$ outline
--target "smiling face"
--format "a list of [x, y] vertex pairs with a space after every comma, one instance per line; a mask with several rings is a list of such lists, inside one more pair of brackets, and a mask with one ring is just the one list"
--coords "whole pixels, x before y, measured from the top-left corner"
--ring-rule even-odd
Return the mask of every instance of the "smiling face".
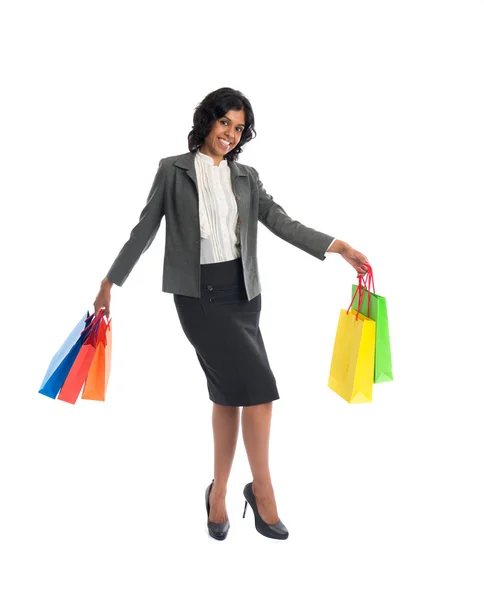
[[[200, 147], [200, 152], [212, 157], [216, 166], [218, 166], [226, 154], [232, 150], [239, 142], [245, 125], [245, 114], [243, 110], [230, 110], [223, 116], [215, 120], [209, 133]], [[220, 140], [227, 140], [229, 144], [224, 143]]]

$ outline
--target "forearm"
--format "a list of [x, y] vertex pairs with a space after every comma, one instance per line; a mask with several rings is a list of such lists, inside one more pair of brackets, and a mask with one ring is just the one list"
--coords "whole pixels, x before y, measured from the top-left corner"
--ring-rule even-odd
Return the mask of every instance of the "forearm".
[[337, 239], [335, 239], [327, 251], [328, 253], [332, 252], [341, 254], [344, 250], [348, 249], [349, 245], [345, 242], [341, 240]]

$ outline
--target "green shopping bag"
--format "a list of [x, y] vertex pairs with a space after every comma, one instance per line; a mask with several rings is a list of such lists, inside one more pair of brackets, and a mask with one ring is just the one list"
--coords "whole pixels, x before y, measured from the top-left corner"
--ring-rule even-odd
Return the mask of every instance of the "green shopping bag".
[[[356, 310], [360, 307], [360, 311], [364, 316], [368, 317], [376, 322], [375, 358], [374, 363], [374, 383], [393, 381], [391, 352], [390, 343], [388, 317], [386, 299], [382, 296], [375, 293], [373, 274], [371, 266], [368, 271], [368, 278], [364, 285], [360, 285], [361, 279], [358, 285], [354, 284], [352, 286], [353, 301], [351, 307]], [[369, 288], [372, 283], [373, 293]]]

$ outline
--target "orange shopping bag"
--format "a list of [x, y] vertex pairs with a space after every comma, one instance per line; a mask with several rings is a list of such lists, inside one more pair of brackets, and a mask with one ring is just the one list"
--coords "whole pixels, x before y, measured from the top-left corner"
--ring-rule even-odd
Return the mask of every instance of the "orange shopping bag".
[[112, 335], [112, 318], [106, 323], [103, 318], [100, 325], [99, 330], [98, 340], [94, 355], [83, 390], [82, 399], [105, 401], [107, 387], [109, 379], [111, 363]]

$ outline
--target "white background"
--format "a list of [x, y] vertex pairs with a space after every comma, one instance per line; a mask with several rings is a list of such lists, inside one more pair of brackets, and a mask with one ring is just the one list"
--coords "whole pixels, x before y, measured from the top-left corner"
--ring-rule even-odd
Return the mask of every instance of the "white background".
[[[7, 600], [47, 597], [53, 599], [266, 598], [288, 597], [341, 599], [482, 598], [483, 520], [483, 307], [479, 209], [483, 199], [484, 4], [476, 1], [226, 3], [98, 2], [10, 2], [2, 10], [1, 185], [2, 327], [0, 595]], [[266, 189], [293, 219], [344, 240], [368, 256], [374, 270], [377, 293], [387, 297], [395, 380], [375, 386], [372, 404], [349, 405], [326, 386], [339, 310], [348, 306], [356, 272], [337, 254], [322, 262], [259, 227], [258, 256], [262, 287], [261, 331], [282, 398], [273, 404], [270, 462], [279, 515], [291, 533], [287, 541], [271, 541], [256, 532], [250, 506], [244, 520], [242, 487], [252, 479], [241, 434], [226, 499], [231, 529], [223, 544], [208, 537], [203, 493], [213, 477], [211, 411], [205, 377], [179, 322], [171, 294], [160, 292], [166, 222], [121, 289], [112, 288], [113, 361], [106, 403], [80, 400], [75, 406], [37, 394], [51, 357], [94, 300], [101, 281], [136, 224], [161, 158], [185, 152], [195, 106], [210, 92], [229, 85], [248, 96], [255, 112], [257, 137], [245, 147], [239, 162], [256, 167]]]

